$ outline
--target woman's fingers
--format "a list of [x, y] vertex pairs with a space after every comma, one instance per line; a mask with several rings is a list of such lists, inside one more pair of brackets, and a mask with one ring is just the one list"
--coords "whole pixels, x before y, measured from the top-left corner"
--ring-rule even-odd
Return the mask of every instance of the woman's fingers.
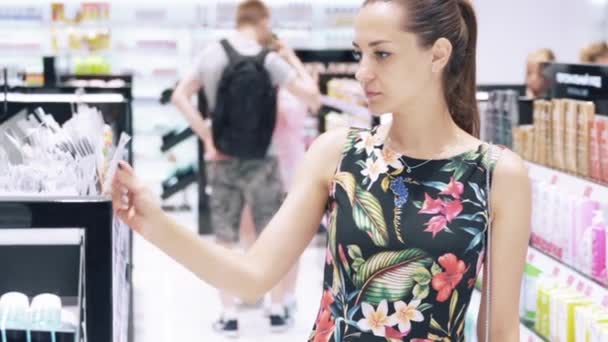
[[129, 192], [133, 193], [138, 191], [140, 187], [139, 182], [132, 168], [128, 164], [124, 162], [120, 162], [119, 167], [115, 175], [114, 181], [120, 186], [126, 188]]

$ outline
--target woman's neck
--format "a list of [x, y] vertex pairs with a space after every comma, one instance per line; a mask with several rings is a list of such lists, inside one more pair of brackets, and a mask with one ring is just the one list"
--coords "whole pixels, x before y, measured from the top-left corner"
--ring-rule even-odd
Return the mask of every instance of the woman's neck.
[[416, 103], [397, 113], [393, 113], [393, 120], [388, 134], [390, 147], [397, 152], [413, 157], [423, 157], [420, 159], [443, 157], [458, 153], [460, 149], [467, 148], [463, 146], [472, 142], [468, 139], [463, 139], [469, 135], [458, 127], [452, 118], [445, 101], [436, 101], [437, 97], [430, 96], [416, 97]]

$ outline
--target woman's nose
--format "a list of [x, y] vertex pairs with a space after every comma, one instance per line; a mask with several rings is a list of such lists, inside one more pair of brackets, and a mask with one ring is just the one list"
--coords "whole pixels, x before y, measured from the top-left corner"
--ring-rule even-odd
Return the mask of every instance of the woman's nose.
[[363, 61], [362, 60], [355, 75], [356, 79], [360, 82], [363, 83], [367, 83], [374, 79], [374, 75], [369, 65]]

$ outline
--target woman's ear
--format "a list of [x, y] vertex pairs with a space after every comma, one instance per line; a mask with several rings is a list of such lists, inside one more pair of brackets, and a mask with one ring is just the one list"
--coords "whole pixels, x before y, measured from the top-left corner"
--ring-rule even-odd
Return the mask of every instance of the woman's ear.
[[432, 57], [432, 72], [435, 73], [441, 72], [446, 67], [449, 62], [452, 53], [453, 47], [451, 43], [448, 39], [444, 38], [439, 38], [433, 45], [431, 49]]

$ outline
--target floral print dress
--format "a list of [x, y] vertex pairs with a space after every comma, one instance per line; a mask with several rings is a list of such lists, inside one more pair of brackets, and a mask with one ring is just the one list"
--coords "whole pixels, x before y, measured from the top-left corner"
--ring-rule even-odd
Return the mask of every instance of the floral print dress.
[[398, 154], [383, 146], [389, 126], [381, 126], [371, 130], [350, 129], [340, 165], [334, 177], [327, 215], [329, 219], [327, 252], [322, 300], [310, 342], [344, 341], [463, 341], [465, 316], [476, 279], [483, 261], [488, 219], [486, 173], [491, 171], [495, 159], [490, 156], [488, 144], [482, 144], [475, 150], [444, 160], [432, 160], [417, 168], [407, 169], [426, 162]]

